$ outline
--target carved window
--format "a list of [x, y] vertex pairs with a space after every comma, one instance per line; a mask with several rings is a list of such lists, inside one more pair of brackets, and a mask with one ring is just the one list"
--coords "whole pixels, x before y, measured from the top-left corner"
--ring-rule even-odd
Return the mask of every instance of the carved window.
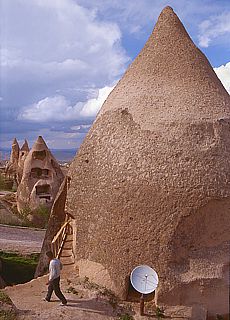
[[32, 155], [33, 159], [36, 160], [44, 160], [46, 156], [46, 151], [44, 150], [40, 151], [34, 151]]
[[32, 168], [31, 171], [31, 177], [36, 178], [40, 178], [42, 175], [42, 169], [40, 168]]
[[49, 177], [49, 172], [51, 172], [47, 169], [42, 169], [38, 167], [34, 168], [32, 168], [31, 171], [31, 177], [34, 178], [44, 179]]
[[50, 185], [46, 184], [44, 185], [40, 185], [36, 186], [36, 194], [40, 196], [41, 195], [49, 195], [50, 193]]

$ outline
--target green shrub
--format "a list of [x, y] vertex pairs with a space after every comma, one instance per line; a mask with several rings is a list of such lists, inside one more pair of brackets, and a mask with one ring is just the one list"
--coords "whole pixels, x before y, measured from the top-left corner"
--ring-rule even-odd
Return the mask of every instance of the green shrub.
[[6, 179], [0, 172], [0, 190], [7, 191], [12, 191], [13, 184], [13, 180]]
[[[38, 227], [45, 228], [47, 227], [50, 214], [50, 209], [43, 205], [40, 205], [37, 209], [33, 210], [32, 211], [28, 204], [20, 212], [20, 216], [25, 222], [27, 226]], [[28, 216], [30, 216], [30, 220], [29, 218]], [[32, 216], [32, 220], [31, 218]]]
[[161, 318], [165, 318], [164, 312], [163, 308], [157, 307], [156, 310], [156, 315], [158, 320], [163, 319]]
[[15, 308], [11, 300], [7, 294], [1, 290], [0, 291], [0, 320], [13, 320], [17, 319], [16, 309]]
[[28, 215], [32, 214], [32, 211], [28, 205], [26, 205], [20, 212], [19, 214], [22, 219], [27, 221], [28, 219]]
[[76, 295], [78, 295], [78, 292], [74, 287], [70, 286], [67, 290], [68, 293], [72, 293]]
[[7, 294], [1, 290], [0, 291], [0, 302], [1, 302], [8, 305], [12, 305], [12, 301], [11, 300]]
[[14, 320], [18, 319], [17, 315], [16, 314], [13, 310], [0, 310], [0, 320]]
[[43, 226], [43, 227], [47, 227], [48, 222], [50, 214], [50, 209], [43, 205], [40, 205], [35, 211], [35, 215], [36, 215], [41, 218]]

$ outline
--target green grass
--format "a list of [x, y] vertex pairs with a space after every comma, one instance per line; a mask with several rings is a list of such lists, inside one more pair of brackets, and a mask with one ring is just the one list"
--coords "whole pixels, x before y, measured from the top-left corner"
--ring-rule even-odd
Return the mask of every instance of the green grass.
[[7, 180], [0, 172], [0, 190], [3, 191], [12, 191], [13, 182], [11, 180]]
[[27, 282], [33, 279], [37, 264], [38, 263], [39, 255], [37, 254], [26, 256], [19, 255], [15, 253], [6, 252], [0, 251], [0, 258], [2, 259], [3, 265], [2, 276], [5, 281], [8, 285], [23, 283]]

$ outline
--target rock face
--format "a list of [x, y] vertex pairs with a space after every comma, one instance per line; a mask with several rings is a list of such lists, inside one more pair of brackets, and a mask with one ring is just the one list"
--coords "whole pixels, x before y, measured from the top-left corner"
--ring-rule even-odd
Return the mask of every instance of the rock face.
[[12, 144], [12, 148], [9, 162], [6, 168], [6, 176], [8, 176], [10, 178], [16, 178], [18, 167], [19, 152], [20, 150], [19, 145], [16, 138], [15, 137]]
[[19, 152], [18, 164], [17, 173], [17, 180], [18, 184], [20, 183], [22, 178], [24, 165], [25, 160], [30, 150], [29, 149], [28, 143], [26, 139], [25, 141], [21, 148]]
[[35, 276], [36, 277], [43, 275], [47, 272], [48, 268], [48, 260], [46, 254], [46, 252], [51, 250], [51, 243], [54, 237], [63, 224], [65, 220], [66, 215], [65, 211], [65, 207], [67, 191], [67, 177], [65, 177], [65, 178], [61, 185], [59, 190], [52, 207], [48, 225], [43, 243], [39, 259], [39, 262], [36, 269]]
[[69, 170], [71, 180], [67, 198], [67, 209], [76, 219], [78, 237], [75, 254], [81, 275], [85, 275], [97, 282], [113, 289], [122, 299], [127, 296], [130, 272], [136, 265], [147, 264], [157, 271], [160, 280], [155, 299], [158, 304], [190, 306], [196, 304], [202, 304], [210, 314], [223, 314], [228, 313], [229, 284], [228, 279], [229, 267], [230, 213], [230, 97], [217, 77], [207, 59], [192, 41], [178, 18], [171, 8], [166, 7], [160, 15], [153, 32], [139, 55], [131, 65], [105, 102]]
[[53, 203], [64, 177], [59, 165], [56, 160], [51, 153], [42, 137], [40, 135], [37, 140], [28, 154], [24, 163], [23, 175], [19, 186], [17, 192], [17, 206], [19, 211], [26, 210], [24, 209], [29, 208], [33, 211], [37, 209], [41, 206], [45, 206], [45, 207], [50, 209]]

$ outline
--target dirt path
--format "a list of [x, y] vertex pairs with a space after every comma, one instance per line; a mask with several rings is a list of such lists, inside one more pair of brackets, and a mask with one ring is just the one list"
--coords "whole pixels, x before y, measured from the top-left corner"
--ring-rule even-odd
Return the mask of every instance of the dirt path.
[[60, 306], [59, 301], [55, 295], [53, 295], [51, 302], [46, 302], [42, 300], [46, 293], [46, 287], [47, 276], [44, 276], [29, 282], [29, 283], [12, 287], [7, 287], [5, 290], [12, 300], [15, 305], [20, 311], [20, 319], [31, 320], [36, 320], [40, 319], [45, 320], [67, 319], [88, 320], [107, 320], [118, 319], [117, 315], [114, 311], [111, 305], [107, 302], [99, 299], [94, 292], [85, 292], [80, 295], [66, 292], [73, 285], [72, 281], [76, 280], [73, 276], [73, 271], [71, 280], [71, 275], [67, 277], [62, 274], [61, 288], [68, 301], [68, 306]]
[[24, 254], [39, 253], [41, 249], [42, 244], [45, 234], [45, 230], [31, 228], [19, 227], [0, 225], [0, 250], [5, 251], [9, 251], [18, 252]]
[[[19, 312], [19, 316], [18, 320], [55, 320], [59, 319], [66, 320], [68, 319], [85, 320], [151, 320], [158, 319], [155, 315], [155, 307], [153, 301], [148, 302], [148, 308], [146, 302], [145, 310], [148, 315], [141, 317], [139, 313], [139, 303], [121, 302], [107, 289], [99, 286], [94, 283], [90, 282], [88, 278], [80, 279], [78, 275], [78, 269], [75, 265], [71, 257], [71, 251], [69, 248], [71, 241], [71, 234], [67, 239], [60, 258], [63, 264], [63, 268], [61, 276], [61, 288], [68, 302], [66, 306], [59, 306], [60, 302], [53, 293], [50, 303], [42, 300], [46, 295], [47, 286], [46, 284], [48, 277], [44, 276], [33, 280], [27, 283], [5, 288], [4, 290], [9, 296]], [[170, 318], [170, 320], [188, 320], [189, 318], [181, 316], [174, 318]], [[127, 312], [131, 317], [124, 316]]]

